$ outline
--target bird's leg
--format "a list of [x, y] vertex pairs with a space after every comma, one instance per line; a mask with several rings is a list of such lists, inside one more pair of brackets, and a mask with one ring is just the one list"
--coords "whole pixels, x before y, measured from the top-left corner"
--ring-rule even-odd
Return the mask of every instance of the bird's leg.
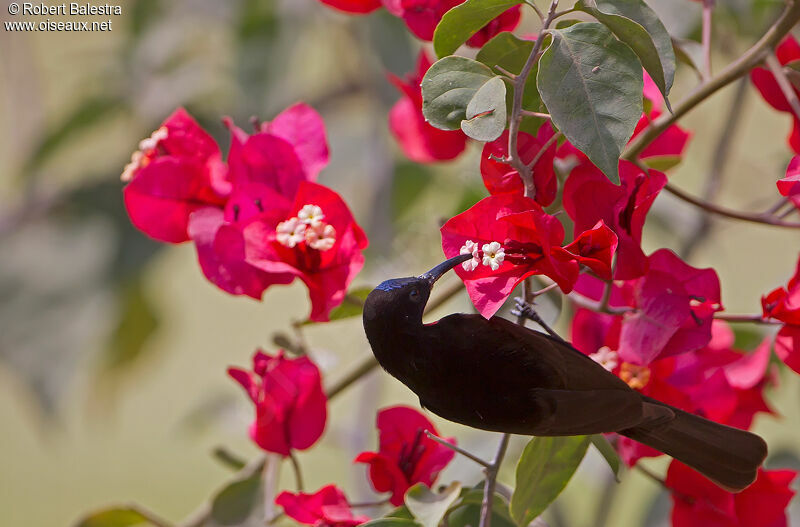
[[531, 303], [526, 302], [523, 297], [515, 297], [515, 308], [510, 311], [512, 315], [529, 319], [535, 322], [539, 325], [552, 337], [562, 342], [567, 342], [557, 334], [538, 314]]

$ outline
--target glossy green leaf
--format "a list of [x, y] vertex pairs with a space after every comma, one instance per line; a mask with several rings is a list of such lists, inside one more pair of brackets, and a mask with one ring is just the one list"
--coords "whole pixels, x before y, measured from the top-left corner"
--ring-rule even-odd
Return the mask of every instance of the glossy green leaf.
[[447, 511], [450, 507], [459, 497], [461, 489], [461, 484], [457, 481], [452, 483], [440, 492], [434, 492], [422, 483], [415, 484], [406, 493], [404, 499], [407, 507], [417, 521], [424, 527], [437, 527]]
[[507, 113], [506, 108], [506, 87], [505, 82], [501, 77], [497, 76], [486, 82], [475, 94], [469, 103], [466, 110], [466, 119], [461, 122], [461, 129], [468, 136], [476, 140], [487, 142], [497, 139], [503, 132], [506, 126]]
[[675, 71], [675, 55], [670, 36], [654, 11], [641, 0], [580, 0], [575, 7], [592, 15], [609, 28], [620, 40], [628, 45], [640, 59], [642, 65], [649, 74], [664, 96], [667, 97], [673, 84]]
[[569, 141], [588, 156], [591, 161], [601, 169], [612, 182], [619, 184], [618, 161], [622, 150], [630, 138], [642, 113], [642, 97], [643, 81], [641, 64], [633, 51], [625, 44], [615, 39], [610, 30], [600, 23], [586, 22], [561, 30], [552, 30], [552, 43], [541, 57], [537, 79], [539, 91], [556, 127], [561, 130]]
[[467, 107], [475, 94], [484, 84], [495, 76], [489, 68], [479, 62], [462, 57], [454, 56], [448, 56], [434, 63], [425, 75], [421, 83], [423, 102], [423, 114], [428, 122], [434, 127], [445, 130], [453, 130], [460, 129], [462, 120], [466, 119]]
[[152, 525], [142, 513], [130, 508], [125, 507], [121, 508], [113, 508], [93, 513], [78, 522], [74, 527], [130, 527], [146, 525]]
[[664, 172], [678, 165], [682, 160], [682, 156], [670, 155], [664, 155], [662, 156], [651, 156], [641, 160], [648, 168]]
[[461, 4], [449, 10], [442, 18], [435, 30], [433, 39], [434, 49], [438, 57], [444, 57], [452, 54], [466, 41], [492, 20], [510, 8], [523, 3], [523, 0], [467, 0]]
[[516, 473], [516, 486], [511, 502], [511, 515], [519, 526], [526, 526], [543, 512], [556, 498], [566, 486], [586, 453], [590, 440], [588, 436], [574, 436], [570, 437], [536, 437], [528, 443], [518, 463]]
[[617, 482], [619, 482], [619, 476], [621, 469], [621, 463], [620, 458], [613, 446], [609, 442], [603, 434], [596, 434], [591, 436], [590, 435], [591, 442], [607, 462]]

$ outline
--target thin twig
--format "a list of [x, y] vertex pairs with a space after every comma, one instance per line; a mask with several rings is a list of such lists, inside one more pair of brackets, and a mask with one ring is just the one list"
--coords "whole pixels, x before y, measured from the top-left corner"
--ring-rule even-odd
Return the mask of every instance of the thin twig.
[[[714, 152], [703, 192], [703, 199], [707, 201], [713, 201], [721, 186], [722, 180], [732, 147], [734, 143], [733, 139], [739, 126], [743, 112], [742, 108], [749, 85], [748, 79], [743, 78], [738, 81], [736, 92], [732, 98], [726, 120], [721, 130]], [[699, 224], [687, 238], [681, 249], [680, 253], [684, 260], [688, 260], [694, 251], [709, 234], [712, 227], [711, 217], [705, 214], [701, 216]]]
[[549, 120], [551, 119], [551, 115], [547, 113], [546, 113], [524, 110], [523, 108], [520, 113], [524, 116], [530, 117], [541, 118]]
[[615, 315], [623, 315], [626, 313], [634, 311], [636, 308], [628, 307], [623, 307], [603, 306], [601, 301], [595, 301], [576, 292], [574, 291], [568, 294], [568, 298], [579, 307], [585, 308], [597, 312]]
[[484, 494], [481, 509], [481, 514], [479, 523], [479, 527], [490, 527], [491, 521], [493, 498], [495, 492], [497, 476], [508, 446], [510, 434], [504, 433], [502, 437], [495, 457], [490, 466], [486, 468], [486, 479], [484, 487]]
[[736, 314], [716, 313], [713, 318], [715, 319], [733, 323], [753, 323], [769, 325], [780, 325], [784, 322], [771, 318], [765, 318], [759, 314]]
[[558, 5], [558, 0], [552, 0], [547, 16], [543, 22], [532, 50], [525, 63], [519, 75], [514, 79], [513, 98], [511, 114], [509, 122], [509, 136], [508, 153], [510, 164], [519, 174], [523, 182], [526, 196], [534, 198], [536, 191], [531, 170], [521, 159], [518, 150], [518, 136], [522, 118], [522, 100], [527, 80], [538, 59], [545, 33], [554, 19]]
[[558, 131], [551, 136], [542, 146], [534, 157], [528, 165], [532, 171], [536, 164], [551, 146], [563, 135], [561, 131]]
[[679, 104], [674, 107], [672, 113], [666, 112], [650, 123], [628, 146], [621, 157], [626, 160], [633, 160], [655, 139], [673, 123], [717, 91], [743, 76], [762, 61], [800, 19], [800, 2], [791, 0], [780, 16], [776, 21], [759, 40], [740, 57], [721, 71], [717, 76], [703, 83], [691, 94]]
[[438, 443], [455, 452], [464, 456], [488, 469], [491, 467], [491, 463], [486, 461], [479, 457], [435, 435], [426, 429], [425, 433], [428, 438]]
[[796, 222], [787, 222], [775, 217], [765, 215], [761, 213], [748, 213], [722, 207], [696, 197], [692, 196], [683, 190], [667, 182], [664, 189], [681, 199], [704, 210], [721, 216], [749, 222], [771, 225], [779, 227], [796, 229], [800, 227], [800, 223]]
[[774, 53], [766, 55], [765, 62], [768, 68], [772, 73], [782, 93], [787, 100], [796, 118], [800, 120], [800, 101], [791, 83], [787, 77], [783, 68]]
[[702, 45], [704, 61], [703, 68], [703, 79], [709, 79], [712, 77], [711, 60], [711, 48], [712, 26], [712, 17], [715, 0], [703, 0], [702, 13]]
[[295, 475], [296, 481], [296, 485], [298, 492], [304, 492], [304, 487], [302, 473], [298, 460], [294, 452], [290, 450], [289, 456]]

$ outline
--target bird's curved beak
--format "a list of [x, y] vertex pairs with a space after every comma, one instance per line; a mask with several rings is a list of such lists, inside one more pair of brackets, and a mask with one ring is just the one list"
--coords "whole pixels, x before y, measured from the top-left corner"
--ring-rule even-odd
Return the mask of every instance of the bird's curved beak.
[[472, 258], [472, 254], [463, 254], [456, 256], [449, 259], [436, 266], [427, 272], [419, 276], [420, 279], [427, 279], [430, 283], [432, 285], [444, 274], [456, 266]]

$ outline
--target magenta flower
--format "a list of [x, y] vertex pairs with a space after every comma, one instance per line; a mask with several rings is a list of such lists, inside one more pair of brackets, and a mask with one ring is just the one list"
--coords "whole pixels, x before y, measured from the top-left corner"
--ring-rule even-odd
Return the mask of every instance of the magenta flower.
[[277, 496], [275, 503], [283, 508], [287, 516], [304, 525], [312, 525], [316, 527], [352, 527], [370, 521], [369, 517], [362, 515], [355, 516], [343, 492], [334, 485], [327, 485], [311, 495], [302, 492], [294, 493], [283, 491]]
[[289, 207], [258, 216], [242, 228], [245, 250], [245, 261], [250, 265], [282, 280], [288, 276], [300, 278], [308, 287], [312, 308], [309, 318], [315, 321], [326, 321], [331, 309], [341, 303], [352, 280], [363, 266], [364, 258], [362, 252], [368, 245], [366, 236], [339, 195], [324, 186], [304, 181], [299, 187], [293, 204]]
[[516, 286], [527, 277], [536, 274], [543, 274], [555, 281], [564, 292], [571, 291], [580, 271], [581, 264], [610, 279], [611, 258], [616, 247], [617, 237], [601, 222], [590, 227], [587, 232], [579, 233], [574, 243], [561, 248], [564, 236], [563, 226], [556, 218], [545, 213], [535, 201], [518, 194], [500, 194], [483, 199], [466, 211], [450, 219], [441, 229], [443, 251], [448, 258], [461, 254], [471, 253], [474, 257], [454, 270], [464, 282], [473, 304], [484, 317], [489, 318], [500, 308]]
[[618, 250], [618, 263], [614, 278], [620, 280], [636, 278], [642, 276], [647, 270], [648, 259], [641, 248], [642, 230], [650, 207], [661, 189], [666, 183], [666, 175], [653, 169], [646, 173], [633, 164], [625, 161], [620, 161], [620, 185], [614, 185], [593, 165], [580, 165], [571, 172], [564, 186], [563, 197], [564, 208], [575, 224], [574, 231], [576, 235], [592, 227], [601, 219], [617, 236], [619, 241]]
[[[379, 434], [379, 452], [363, 452], [356, 457], [355, 462], [369, 464], [369, 480], [377, 492], [392, 492], [390, 500], [393, 505], [401, 505], [406, 492], [412, 485], [421, 482], [430, 487], [435, 481], [439, 473], [454, 457], [455, 452], [428, 438], [423, 432], [427, 431], [439, 435], [432, 423], [417, 410], [403, 406], [396, 406], [379, 410], [377, 417], [377, 426]], [[448, 437], [447, 442], [456, 445], [455, 439]]]
[[253, 371], [230, 367], [227, 373], [243, 387], [255, 405], [256, 417], [250, 428], [250, 437], [258, 446], [266, 451], [289, 456], [292, 449], [303, 450], [310, 448], [320, 437], [324, 431], [327, 414], [327, 398], [322, 387], [320, 371], [308, 357], [293, 359], [286, 358], [282, 350], [274, 357], [258, 350], [253, 358]]

